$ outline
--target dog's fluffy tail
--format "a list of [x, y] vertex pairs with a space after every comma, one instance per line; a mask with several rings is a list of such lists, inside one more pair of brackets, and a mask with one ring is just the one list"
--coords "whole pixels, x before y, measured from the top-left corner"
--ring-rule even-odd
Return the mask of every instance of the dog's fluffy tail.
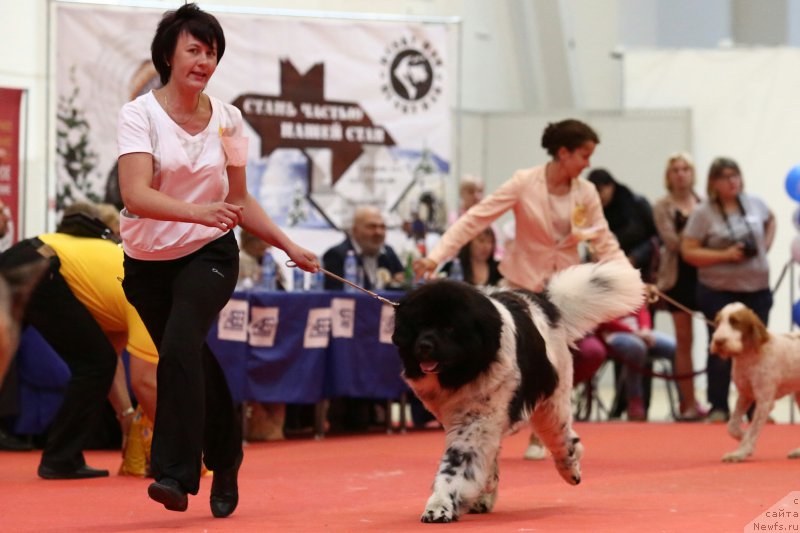
[[560, 324], [565, 328], [568, 340], [573, 341], [581, 338], [600, 323], [627, 315], [639, 308], [644, 302], [644, 286], [639, 273], [627, 261], [617, 260], [601, 263], [591, 263], [574, 266], [557, 273], [550, 281], [547, 288], [550, 299], [560, 311]]

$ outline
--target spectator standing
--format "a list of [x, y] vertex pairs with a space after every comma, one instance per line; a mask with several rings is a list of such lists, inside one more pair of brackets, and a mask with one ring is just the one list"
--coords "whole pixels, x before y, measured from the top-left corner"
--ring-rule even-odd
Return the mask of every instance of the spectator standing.
[[[697, 280], [697, 268], [686, 262], [680, 254], [681, 238], [689, 216], [701, 200], [695, 191], [695, 168], [691, 157], [684, 153], [677, 153], [668, 158], [665, 174], [665, 185], [668, 193], [654, 205], [653, 212], [654, 220], [661, 243], [659, 266], [656, 278], [656, 286], [668, 296], [686, 308], [694, 310], [698, 307], [695, 298]], [[694, 369], [692, 360], [693, 330], [692, 315], [669, 302], [665, 303], [672, 317], [675, 331], [676, 349], [674, 371], [678, 376], [689, 376], [677, 381], [680, 398], [680, 412], [681, 420], [694, 421], [702, 419], [706, 413], [696, 400], [693, 375]]]
[[[707, 199], [695, 208], [689, 217], [683, 233], [681, 252], [685, 261], [697, 267], [698, 279], [696, 298], [699, 309], [709, 321], [713, 321], [718, 311], [728, 303], [738, 301], [750, 307], [766, 325], [773, 300], [769, 285], [769, 266], [766, 255], [774, 240], [776, 225], [773, 213], [759, 197], [745, 193], [742, 174], [737, 162], [727, 157], [718, 157], [712, 163], [708, 172]], [[711, 408], [707, 421], [722, 422], [728, 420], [730, 411], [728, 400], [730, 385], [731, 360], [708, 353], [708, 398]], [[713, 327], [708, 325], [708, 339], [712, 337]]]

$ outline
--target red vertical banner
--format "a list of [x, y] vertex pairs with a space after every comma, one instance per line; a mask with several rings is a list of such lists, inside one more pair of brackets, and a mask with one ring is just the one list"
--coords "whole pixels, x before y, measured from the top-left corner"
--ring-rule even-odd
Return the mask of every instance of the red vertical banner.
[[3, 204], [0, 208], [0, 251], [18, 240], [17, 234], [19, 210], [20, 140], [20, 127], [21, 107], [23, 91], [19, 89], [0, 88], [0, 200]]

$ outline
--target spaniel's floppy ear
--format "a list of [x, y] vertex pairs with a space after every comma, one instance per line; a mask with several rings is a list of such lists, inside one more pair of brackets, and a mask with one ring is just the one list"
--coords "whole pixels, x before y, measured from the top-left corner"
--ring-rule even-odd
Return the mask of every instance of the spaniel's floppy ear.
[[769, 340], [769, 332], [758, 316], [750, 308], [744, 308], [735, 313], [739, 323], [739, 328], [742, 334], [742, 342], [756, 351], [760, 351], [762, 345]]

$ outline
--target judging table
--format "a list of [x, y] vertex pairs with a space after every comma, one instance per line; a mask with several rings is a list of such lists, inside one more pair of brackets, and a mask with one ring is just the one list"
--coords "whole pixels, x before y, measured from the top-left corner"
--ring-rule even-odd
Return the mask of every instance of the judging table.
[[[236, 292], [220, 314], [209, 335], [208, 342], [224, 370], [235, 401], [249, 401], [292, 403], [317, 403], [324, 399], [343, 396], [391, 400], [402, 398], [408, 389], [400, 376], [402, 367], [397, 351], [391, 340], [394, 324], [394, 308], [362, 293], [328, 292], [293, 292], [250, 290]], [[388, 291], [379, 294], [395, 302], [402, 296], [402, 292]]]

